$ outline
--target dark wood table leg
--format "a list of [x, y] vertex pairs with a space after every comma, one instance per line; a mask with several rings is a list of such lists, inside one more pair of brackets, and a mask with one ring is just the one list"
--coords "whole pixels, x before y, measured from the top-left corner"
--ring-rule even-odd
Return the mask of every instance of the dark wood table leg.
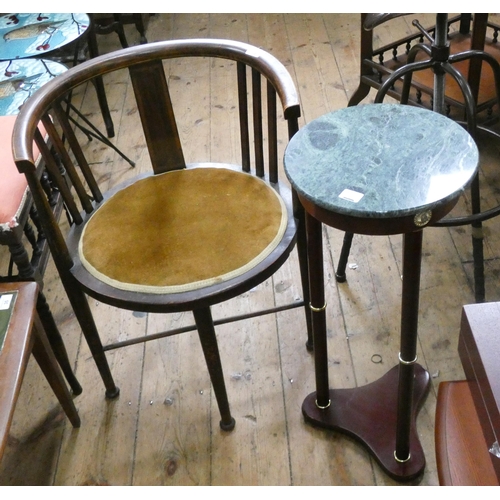
[[[421, 266], [422, 238], [424, 232], [418, 231], [403, 235], [403, 276], [401, 322], [401, 337], [400, 342], [399, 365], [398, 400], [395, 460], [402, 464], [412, 461], [421, 463], [422, 471], [425, 466], [425, 459], [420, 445], [412, 442], [412, 430], [415, 426], [414, 419], [419, 408], [414, 408], [413, 396], [415, 392], [417, 356], [419, 297]], [[425, 397], [429, 383], [428, 373], [424, 370], [419, 370], [421, 379], [419, 383], [424, 391], [421, 396]]]
[[330, 405], [330, 401], [328, 375], [328, 361], [327, 346], [326, 323], [326, 307], [324, 289], [323, 251], [322, 246], [322, 224], [317, 220], [306, 212], [306, 223], [310, 288], [310, 305], [312, 321], [316, 382], [317, 395], [315, 399], [315, 404], [320, 408], [325, 408]]
[[[108, 137], [111, 138], [115, 135], [114, 127], [110, 112], [102, 76], [98, 76], [92, 80], [95, 87], [101, 112], [105, 125]], [[90, 58], [94, 58], [99, 55], [94, 24], [93, 20], [91, 20], [91, 25], [87, 39]]]
[[429, 376], [426, 370], [416, 362], [416, 341], [422, 232], [412, 233], [404, 237], [404, 266], [400, 363], [375, 382], [352, 389], [328, 389], [328, 363], [322, 249], [321, 224], [308, 215], [306, 221], [307, 225], [312, 317], [313, 321], [316, 391], [308, 395], [303, 402], [302, 410], [305, 420], [313, 425], [347, 434], [365, 446], [388, 475], [399, 481], [407, 481], [418, 477], [425, 469], [425, 458], [416, 429], [416, 417], [427, 393], [429, 385]]

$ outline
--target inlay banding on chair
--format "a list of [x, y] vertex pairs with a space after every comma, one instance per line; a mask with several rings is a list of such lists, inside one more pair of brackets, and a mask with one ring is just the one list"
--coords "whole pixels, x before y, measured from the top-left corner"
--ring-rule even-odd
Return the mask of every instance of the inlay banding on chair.
[[281, 241], [287, 225], [287, 212], [283, 201], [276, 191], [264, 181], [252, 175], [227, 169], [210, 167], [178, 170], [146, 178], [117, 192], [97, 210], [87, 223], [80, 241], [79, 252], [81, 261], [88, 271], [100, 280], [120, 289], [153, 293], [172, 293], [194, 290], [239, 276], [265, 259]]

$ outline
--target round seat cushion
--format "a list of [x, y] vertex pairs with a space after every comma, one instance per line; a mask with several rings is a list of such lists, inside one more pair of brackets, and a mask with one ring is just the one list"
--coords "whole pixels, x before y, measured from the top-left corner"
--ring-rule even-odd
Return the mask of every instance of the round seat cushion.
[[178, 170], [145, 178], [119, 191], [99, 207], [86, 224], [79, 245], [79, 253], [83, 266], [97, 278], [120, 289], [153, 293], [170, 293], [194, 290], [241, 275], [259, 263], [273, 251], [281, 240], [287, 225], [287, 212], [283, 201], [274, 189], [262, 180], [252, 175], [227, 169], [210, 167]]

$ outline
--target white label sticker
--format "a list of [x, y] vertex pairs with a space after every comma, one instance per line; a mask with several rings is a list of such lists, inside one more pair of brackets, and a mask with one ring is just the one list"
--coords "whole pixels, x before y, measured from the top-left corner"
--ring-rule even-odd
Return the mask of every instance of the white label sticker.
[[344, 189], [340, 195], [339, 194], [339, 198], [341, 198], [356, 203], [360, 201], [364, 195], [365, 194], [361, 193], [348, 189]]
[[10, 294], [6, 295], [1, 295], [0, 298], [0, 310], [5, 310], [9, 309], [13, 296], [13, 294]]

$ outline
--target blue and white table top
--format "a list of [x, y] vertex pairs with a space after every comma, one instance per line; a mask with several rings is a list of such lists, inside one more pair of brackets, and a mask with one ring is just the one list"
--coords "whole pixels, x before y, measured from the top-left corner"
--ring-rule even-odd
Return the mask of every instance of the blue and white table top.
[[47, 54], [75, 40], [86, 32], [90, 24], [89, 16], [83, 13], [43, 13], [39, 14], [33, 13], [11, 13], [0, 17], [0, 60], [10, 60], [31, 57], [43, 57]]
[[34, 92], [51, 79], [67, 70], [67, 68], [62, 64], [48, 60], [38, 59], [18, 59], [10, 61], [0, 61], [0, 116], [11, 115], [18, 114], [21, 106]]

